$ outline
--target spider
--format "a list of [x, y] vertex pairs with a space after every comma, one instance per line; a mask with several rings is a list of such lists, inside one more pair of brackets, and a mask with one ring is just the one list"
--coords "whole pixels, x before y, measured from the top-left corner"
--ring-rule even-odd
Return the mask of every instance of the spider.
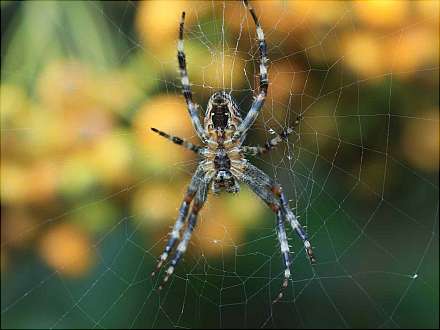
[[[247, 146], [243, 145], [247, 132], [253, 125], [264, 104], [268, 89], [268, 67], [267, 48], [265, 38], [257, 16], [253, 8], [247, 1], [242, 1], [249, 11], [256, 26], [260, 56], [259, 77], [259, 92], [246, 116], [242, 119], [238, 106], [229, 93], [223, 90], [215, 92], [209, 99], [205, 114], [203, 127], [199, 115], [199, 107], [194, 101], [187, 71], [183, 37], [184, 29], [185, 12], [182, 13], [179, 28], [179, 37], [177, 45], [177, 58], [181, 78], [182, 90], [193, 126], [204, 146], [195, 145], [181, 138], [170, 135], [155, 128], [150, 128], [155, 132], [171, 141], [188, 149], [199, 155], [201, 159], [196, 169], [180, 207], [177, 219], [171, 231], [170, 236], [164, 250], [152, 275], [159, 271], [168, 258], [175, 246], [179, 242], [159, 289], [167, 282], [187, 249], [192, 234], [197, 222], [198, 214], [205, 202], [210, 188], [215, 195], [224, 190], [230, 193], [239, 193], [239, 182], [247, 184], [270, 208], [276, 214], [276, 225], [278, 239], [280, 246], [284, 268], [284, 279], [279, 293], [274, 302], [282, 298], [284, 290], [287, 286], [291, 275], [290, 268], [291, 263], [289, 247], [284, 222], [288, 223], [301, 239], [311, 263], [315, 262], [311, 245], [304, 230], [288, 205], [288, 201], [280, 185], [246, 159], [246, 155], [256, 156], [264, 154], [275, 148], [278, 143], [287, 139], [288, 135], [293, 132], [293, 128], [288, 128], [273, 138], [267, 141], [264, 146]], [[294, 124], [299, 124], [299, 116]], [[192, 208], [188, 217], [191, 202]]]

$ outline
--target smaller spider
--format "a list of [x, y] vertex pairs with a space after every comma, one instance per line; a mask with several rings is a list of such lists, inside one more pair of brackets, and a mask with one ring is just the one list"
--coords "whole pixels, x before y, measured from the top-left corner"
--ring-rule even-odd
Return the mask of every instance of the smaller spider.
[[[260, 60], [260, 77], [259, 92], [245, 118], [242, 119], [238, 106], [229, 93], [222, 91], [216, 92], [210, 97], [202, 126], [198, 112], [199, 106], [193, 102], [192, 93], [186, 67], [183, 39], [185, 12], [182, 13], [180, 24], [177, 56], [181, 78], [182, 90], [195, 131], [205, 146], [198, 146], [154, 128], [152, 130], [165, 138], [194, 152], [200, 156], [201, 160], [192, 178], [179, 210], [179, 214], [170, 234], [170, 237], [152, 275], [159, 271], [178, 241], [180, 241], [159, 289], [168, 281], [185, 252], [195, 227], [199, 211], [203, 207], [210, 189], [216, 194], [224, 190], [230, 193], [239, 193], [239, 182], [246, 183], [272, 210], [276, 215], [277, 220], [276, 224], [284, 268], [284, 280], [280, 291], [274, 302], [282, 298], [283, 294], [283, 289], [287, 287], [290, 276], [290, 252], [284, 222], [287, 222], [302, 240], [308, 256], [312, 263], [315, 261], [311, 245], [304, 230], [288, 205], [288, 201], [280, 185], [259, 169], [248, 162], [244, 155], [261, 155], [270, 151], [293, 132], [293, 128], [288, 128], [261, 146], [243, 146], [247, 132], [253, 124], [263, 106], [267, 94], [268, 86], [267, 63], [267, 48], [263, 31], [254, 10], [245, 0], [244, 2], [254, 21], [259, 44]], [[297, 117], [295, 125], [299, 123], [301, 117]], [[188, 218], [188, 213], [191, 203], [193, 204]], [[181, 238], [181, 231], [186, 227]]]

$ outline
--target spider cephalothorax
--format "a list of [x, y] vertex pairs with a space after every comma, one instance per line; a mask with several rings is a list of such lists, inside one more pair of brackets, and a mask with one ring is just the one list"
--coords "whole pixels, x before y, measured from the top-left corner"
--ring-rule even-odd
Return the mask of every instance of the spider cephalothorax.
[[235, 130], [242, 120], [239, 111], [238, 107], [233, 99], [230, 94], [224, 91], [218, 91], [211, 96], [208, 102], [207, 109], [205, 115], [205, 121], [204, 125], [206, 130], [213, 129], [228, 129]]
[[[311, 261], [315, 261], [310, 243], [304, 230], [290, 208], [280, 185], [246, 159], [246, 155], [261, 155], [271, 150], [280, 142], [287, 139], [294, 129], [288, 128], [261, 146], [243, 146], [248, 129], [252, 126], [264, 104], [268, 88], [267, 61], [267, 49], [263, 31], [254, 10], [245, 0], [244, 3], [249, 10], [256, 26], [260, 56], [259, 91], [244, 119], [241, 118], [239, 108], [229, 93], [222, 91], [215, 92], [210, 98], [207, 105], [203, 127], [199, 118], [198, 105], [193, 102], [192, 93], [187, 72], [183, 42], [184, 20], [186, 13], [182, 13], [179, 32], [178, 49], [177, 54], [183, 92], [194, 129], [205, 146], [196, 146], [184, 140], [153, 128], [154, 132], [198, 154], [201, 159], [191, 181], [179, 210], [178, 217], [171, 232], [170, 237], [160, 258], [153, 276], [161, 268], [179, 240], [180, 241], [168, 268], [160, 288], [168, 281], [186, 250], [197, 220], [199, 211], [205, 202], [210, 189], [217, 194], [223, 190], [230, 193], [237, 193], [239, 189], [239, 182], [247, 184], [273, 211], [276, 215], [277, 221], [276, 227], [284, 266], [284, 279], [282, 288], [287, 287], [290, 276], [290, 254], [284, 222], [287, 222], [302, 240], [306, 251]], [[280, 300], [283, 294], [282, 289], [275, 300]], [[299, 124], [299, 115], [294, 125]], [[188, 216], [189, 208], [192, 203], [191, 211]], [[186, 225], [183, 236], [181, 232]]]

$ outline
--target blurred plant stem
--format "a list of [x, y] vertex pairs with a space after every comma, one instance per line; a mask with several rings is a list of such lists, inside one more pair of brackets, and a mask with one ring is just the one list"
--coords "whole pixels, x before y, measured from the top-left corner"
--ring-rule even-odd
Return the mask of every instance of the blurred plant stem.
[[6, 44], [2, 50], [4, 57], [2, 61], [2, 82], [11, 82], [23, 85], [31, 89], [40, 69], [48, 62], [61, 57], [75, 58], [94, 66], [99, 69], [104, 69], [120, 64], [118, 60], [118, 39], [112, 36], [105, 21], [105, 14], [99, 2], [78, 2], [74, 1], [64, 2], [49, 1], [39, 2], [27, 1], [20, 4], [19, 8], [5, 36]]

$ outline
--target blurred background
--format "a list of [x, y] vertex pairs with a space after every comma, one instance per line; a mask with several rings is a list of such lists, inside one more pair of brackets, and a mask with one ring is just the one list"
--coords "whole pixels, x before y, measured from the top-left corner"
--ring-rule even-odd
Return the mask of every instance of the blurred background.
[[149, 277], [177, 215], [178, 207], [198, 161], [193, 154], [150, 132], [152, 126], [197, 143], [180, 89], [176, 56], [177, 25], [182, 11], [186, 11], [185, 51], [195, 98], [203, 109], [211, 93], [219, 89], [231, 90], [244, 115], [251, 104], [258, 78], [258, 52], [254, 24], [241, 2], [170, 1], [126, 2], [29, 2], [1, 1], [1, 318], [2, 328], [158, 328], [169, 327], [210, 328], [295, 327], [344, 328], [438, 328], [439, 283], [438, 226], [439, 104], [439, 1], [260, 1], [254, 3], [268, 42], [270, 90], [264, 109], [246, 143], [261, 144], [275, 132], [292, 125], [299, 113], [304, 117], [293, 136], [270, 155], [250, 159], [282, 184], [296, 213], [307, 228], [319, 262], [312, 268], [295, 233], [288, 232], [293, 252], [292, 280], [283, 299], [276, 306], [271, 304], [281, 284], [283, 271], [272, 213], [244, 186], [238, 195], [209, 196], [187, 254], [167, 287], [160, 293], [155, 289], [160, 278]]

